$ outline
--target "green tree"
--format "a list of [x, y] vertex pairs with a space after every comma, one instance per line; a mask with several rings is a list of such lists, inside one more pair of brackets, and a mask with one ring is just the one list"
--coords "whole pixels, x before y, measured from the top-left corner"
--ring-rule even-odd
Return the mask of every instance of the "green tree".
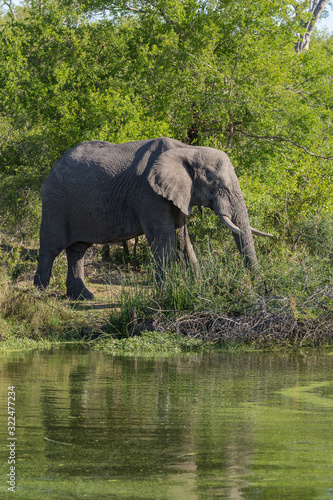
[[207, 145], [226, 150], [233, 160], [249, 205], [251, 216], [262, 227], [272, 226], [292, 239], [296, 225], [319, 210], [329, 213], [333, 198], [328, 187], [331, 181], [332, 163], [324, 158], [333, 156], [331, 79], [333, 72], [332, 39], [313, 34], [309, 50], [295, 52], [295, 44], [299, 43], [300, 21], [309, 4], [295, 1], [267, 0], [251, 4], [246, 0], [229, 1], [169, 0], [78, 0], [74, 3], [66, 0], [32, 0], [25, 5], [22, 15], [3, 24], [0, 33], [0, 88], [3, 97], [0, 104], [0, 117], [5, 124], [0, 147], [1, 159], [0, 174], [14, 193], [28, 185], [32, 191], [38, 190], [55, 160], [69, 147], [83, 140], [102, 139], [117, 142], [168, 135], [191, 144]]
[[[0, 105], [0, 118], [2, 125], [0, 151], [1, 157], [0, 170], [2, 193], [2, 220], [13, 227], [26, 213], [22, 204], [27, 202], [22, 193], [38, 193], [42, 183], [55, 161], [66, 149], [83, 140], [102, 139], [119, 142], [170, 133], [167, 124], [155, 120], [154, 116], [148, 115], [139, 94], [135, 94], [119, 74], [118, 55], [125, 45], [125, 39], [113, 23], [88, 23], [85, 16], [80, 11], [53, 1], [44, 1], [42, 10], [40, 2], [32, 2], [24, 17], [6, 22], [0, 32], [0, 86], [2, 98]], [[31, 195], [34, 204], [36, 197]]]

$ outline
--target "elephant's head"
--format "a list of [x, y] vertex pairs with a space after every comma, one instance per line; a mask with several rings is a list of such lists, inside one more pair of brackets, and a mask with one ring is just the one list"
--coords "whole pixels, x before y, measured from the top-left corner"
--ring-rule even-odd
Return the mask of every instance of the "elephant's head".
[[221, 219], [226, 226], [232, 231], [240, 253], [247, 267], [254, 271], [258, 269], [258, 265], [251, 233], [263, 236], [271, 236], [250, 227], [247, 210], [235, 171], [228, 156], [223, 152], [207, 147], [185, 147], [165, 151], [154, 164], [148, 176], [148, 181], [156, 193], [171, 201], [187, 216], [191, 213], [193, 205], [210, 207]]

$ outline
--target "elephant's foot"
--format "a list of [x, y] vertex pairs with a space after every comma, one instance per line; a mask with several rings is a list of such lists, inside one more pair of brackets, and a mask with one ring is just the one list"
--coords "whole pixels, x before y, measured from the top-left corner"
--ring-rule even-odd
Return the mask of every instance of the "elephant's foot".
[[48, 285], [49, 280], [47, 279], [42, 280], [39, 274], [35, 274], [34, 281], [34, 286], [40, 291], [45, 291]]
[[94, 299], [94, 295], [87, 287], [81, 288], [82, 287], [79, 288], [70, 286], [68, 287], [67, 288], [67, 296], [75, 300], [90, 300]]

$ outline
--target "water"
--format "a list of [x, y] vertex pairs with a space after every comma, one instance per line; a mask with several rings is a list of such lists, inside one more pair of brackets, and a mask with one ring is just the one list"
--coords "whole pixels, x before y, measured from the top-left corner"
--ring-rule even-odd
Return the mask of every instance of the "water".
[[[52, 352], [39, 351], [9, 353], [0, 357], [0, 441], [1, 445], [0, 498], [13, 498], [6, 476], [9, 472], [10, 443], [15, 443], [15, 496], [26, 499], [181, 499], [190, 500], [219, 498], [276, 499], [333, 499], [333, 357], [327, 353], [291, 354], [270, 354], [264, 353], [195, 355], [166, 358], [127, 358], [86, 351], [56, 350]], [[16, 440], [8, 439], [7, 418], [8, 388], [15, 385]]]

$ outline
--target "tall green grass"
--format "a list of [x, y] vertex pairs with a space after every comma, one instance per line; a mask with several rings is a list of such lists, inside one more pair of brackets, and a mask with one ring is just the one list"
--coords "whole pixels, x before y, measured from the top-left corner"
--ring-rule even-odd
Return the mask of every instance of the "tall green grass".
[[[262, 267], [260, 275], [254, 281], [244, 267], [237, 252], [231, 252], [229, 245], [216, 251], [209, 245], [201, 252], [197, 250], [199, 265], [199, 276], [195, 275], [191, 269], [177, 263], [165, 269], [166, 280], [161, 283], [156, 282], [153, 261], [148, 251], [142, 265], [128, 265], [118, 269], [121, 282], [120, 288], [109, 285], [110, 314], [101, 314], [93, 303], [76, 305], [70, 300], [61, 298], [65, 273], [62, 262], [54, 268], [55, 277], [48, 293], [42, 294], [32, 287], [22, 288], [10, 282], [13, 277], [13, 269], [18, 269], [21, 260], [19, 252], [11, 252], [13, 264], [3, 259], [3, 264], [0, 268], [1, 285], [0, 292], [0, 323], [2, 340], [12, 335], [34, 339], [49, 338], [75, 339], [105, 333], [120, 337], [128, 337], [148, 329], [162, 331], [165, 320], [198, 313], [219, 314], [248, 321], [249, 317], [270, 315], [283, 316], [306, 323], [310, 321], [319, 325], [333, 325], [333, 267], [331, 251], [312, 254], [306, 251], [291, 250], [281, 246], [272, 247], [272, 252], [257, 252]], [[105, 270], [105, 282], [108, 282], [108, 264], [101, 263], [100, 271]]]
[[119, 336], [131, 335], [140, 324], [144, 324], [152, 318], [170, 318], [176, 315], [205, 311], [235, 316], [262, 314], [282, 314], [297, 319], [308, 319], [333, 318], [333, 265], [329, 255], [310, 255], [304, 252], [299, 253], [286, 251], [283, 255], [280, 249], [264, 256], [261, 260], [261, 273], [254, 280], [245, 269], [238, 256], [226, 257], [222, 252], [206, 251], [204, 255], [199, 255], [199, 275], [195, 276], [191, 268], [186, 269], [180, 264], [175, 264], [170, 268], [165, 269], [167, 279], [162, 283], [157, 283], [154, 278], [154, 268], [151, 261], [139, 274], [131, 272], [123, 276], [120, 299], [120, 309], [111, 311], [110, 320], [110, 329], [117, 332]]
[[129, 335], [138, 323], [148, 321], [152, 316], [171, 317], [176, 314], [187, 313], [206, 310], [224, 313], [240, 314], [251, 307], [258, 297], [259, 289], [264, 287], [261, 278], [256, 283], [252, 282], [249, 274], [244, 268], [239, 259], [234, 259], [227, 268], [218, 253], [210, 251], [203, 256], [199, 254], [199, 273], [197, 277], [191, 268], [178, 263], [164, 269], [166, 280], [158, 283], [155, 278], [154, 265], [151, 260], [142, 270], [140, 274], [131, 271], [123, 277], [121, 285], [120, 308], [113, 310], [110, 316], [110, 328], [114, 330], [120, 335]]

